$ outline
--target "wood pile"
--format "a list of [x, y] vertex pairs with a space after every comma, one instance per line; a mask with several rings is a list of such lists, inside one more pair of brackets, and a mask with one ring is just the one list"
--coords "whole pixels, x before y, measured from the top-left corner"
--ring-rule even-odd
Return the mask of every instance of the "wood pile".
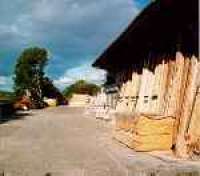
[[94, 97], [90, 97], [90, 101], [88, 105], [89, 106], [86, 106], [85, 114], [93, 116], [98, 119], [111, 120], [110, 115], [109, 117], [110, 107], [108, 104], [108, 97], [104, 91], [103, 88], [100, 93], [99, 93], [95, 96]]
[[119, 100], [117, 104], [116, 109], [118, 112], [125, 112], [129, 111], [128, 106], [128, 96], [126, 96], [127, 84], [129, 83], [123, 83], [121, 87], [121, 89], [119, 95]]
[[191, 145], [192, 143], [194, 144], [196, 143], [198, 147], [198, 152], [200, 156], [200, 129], [199, 125], [200, 126], [199, 122], [200, 118], [200, 90], [197, 92], [196, 101], [195, 99], [194, 109], [193, 111], [191, 120], [190, 125], [188, 131], [189, 137], [191, 141]]
[[116, 127], [114, 130], [114, 138], [131, 148], [137, 151], [143, 151], [164, 150], [170, 150], [170, 149], [172, 145], [172, 135], [173, 127], [175, 119], [171, 117], [167, 117], [142, 115], [138, 115], [134, 117], [129, 115], [130, 114], [119, 114], [118, 118], [116, 118]]
[[[140, 112], [148, 114], [164, 115], [164, 109], [163, 107], [165, 102], [164, 101], [166, 87], [167, 81], [168, 69], [169, 65], [165, 62], [164, 58], [159, 58], [154, 60], [156, 61], [152, 63], [149, 62], [143, 65], [146, 65], [143, 69], [140, 82], [139, 90], [137, 96], [138, 94], [138, 101], [136, 105], [136, 112]], [[152, 67], [156, 67], [154, 69], [150, 68]]]
[[168, 69], [169, 69], [168, 65], [164, 59], [165, 58], [160, 58], [160, 63], [158, 63], [155, 69], [155, 74], [153, 87], [152, 91], [152, 95], [151, 99], [152, 99], [150, 107], [151, 107], [150, 112], [156, 114], [164, 114], [164, 100], [167, 83], [167, 77]]
[[200, 68], [199, 59], [193, 56], [189, 61], [189, 67], [187, 77], [187, 81], [185, 82], [184, 89], [185, 91], [183, 96], [183, 100], [181, 105], [180, 112], [177, 116], [177, 124], [176, 142], [176, 155], [180, 157], [187, 158], [191, 156], [195, 153], [199, 153], [198, 155], [200, 156], [200, 135], [199, 131], [200, 127], [199, 119], [200, 115], [198, 110], [200, 106], [199, 101], [199, 78]]
[[[197, 88], [200, 87], [200, 63], [198, 58], [194, 57], [189, 58], [184, 56], [178, 51], [174, 59], [165, 57], [157, 59], [156, 58], [154, 63], [150, 63], [147, 59], [147, 63], [144, 63], [142, 74], [140, 75], [133, 71], [132, 80], [127, 81], [122, 84], [120, 95], [120, 99], [118, 103], [116, 117], [116, 126], [114, 133], [115, 138], [138, 151], [144, 151], [170, 149], [170, 147], [175, 146], [175, 152], [178, 157], [188, 157], [194, 147], [196, 152], [200, 145], [200, 125], [199, 120], [200, 114], [199, 110], [200, 104], [199, 96]], [[130, 102], [130, 97], [135, 97], [134, 102]], [[168, 131], [163, 132], [160, 128], [163, 128]], [[152, 70], [153, 64], [156, 67]], [[156, 118], [160, 116], [160, 120]], [[144, 115], [138, 115], [139, 114], [146, 114]]]
[[152, 91], [153, 85], [153, 80], [154, 74], [149, 69], [145, 68], [143, 68], [143, 73], [141, 79], [141, 83], [140, 87], [139, 98], [138, 103], [136, 108], [138, 112], [148, 113], [149, 112], [151, 107], [150, 108], [151, 102], [150, 104]]
[[90, 96], [85, 94], [73, 94], [72, 98], [70, 99], [69, 104], [70, 106], [79, 107], [84, 107], [88, 105], [89, 104]]
[[[131, 78], [132, 79], [127, 81], [123, 83], [122, 84], [121, 89], [119, 93], [119, 100], [116, 107], [116, 111], [119, 112], [126, 112], [132, 113], [136, 111], [136, 103], [137, 105], [139, 91], [140, 89], [141, 75], [135, 72], [132, 72]], [[124, 78], [117, 78], [120, 80], [126, 79]], [[122, 76], [124, 77], [124, 73]]]

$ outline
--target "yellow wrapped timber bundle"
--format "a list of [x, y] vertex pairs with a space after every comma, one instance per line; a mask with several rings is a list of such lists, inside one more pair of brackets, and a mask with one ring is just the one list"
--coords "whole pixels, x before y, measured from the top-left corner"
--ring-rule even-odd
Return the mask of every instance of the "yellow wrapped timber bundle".
[[118, 113], [116, 120], [114, 132], [114, 138], [131, 148], [136, 150], [137, 151], [144, 151], [149, 152], [147, 151], [162, 150], [169, 150], [172, 146], [172, 137], [173, 127], [175, 119], [172, 117], [151, 116], [145, 115], [140, 115], [133, 117], [126, 115], [119, 115]]

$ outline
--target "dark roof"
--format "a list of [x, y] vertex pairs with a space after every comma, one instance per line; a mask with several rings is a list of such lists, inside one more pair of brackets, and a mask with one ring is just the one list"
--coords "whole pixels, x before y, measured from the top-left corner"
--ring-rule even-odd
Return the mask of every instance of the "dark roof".
[[162, 55], [175, 54], [176, 50], [181, 50], [185, 54], [193, 54], [198, 55], [198, 0], [157, 0], [148, 5], [136, 18], [128, 27], [104, 52], [95, 62], [93, 66], [110, 71], [115, 71], [125, 67], [130, 66], [136, 65], [141, 63], [148, 57], [150, 53], [156, 55]]

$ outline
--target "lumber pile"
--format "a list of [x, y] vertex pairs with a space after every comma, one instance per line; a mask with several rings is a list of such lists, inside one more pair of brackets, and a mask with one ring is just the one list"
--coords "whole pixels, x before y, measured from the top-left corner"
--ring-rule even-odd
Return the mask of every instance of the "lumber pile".
[[143, 151], [164, 150], [170, 150], [170, 149], [172, 145], [172, 137], [173, 127], [175, 119], [172, 117], [151, 116], [145, 115], [139, 115], [133, 116], [126, 114], [119, 114], [117, 115], [116, 116], [116, 127], [113, 132], [114, 138], [131, 148], [137, 151]]
[[[119, 100], [116, 107], [116, 111], [119, 112], [129, 112], [129, 113], [137, 111], [136, 110], [136, 106], [138, 99], [138, 94], [140, 89], [141, 75], [135, 72], [131, 72], [130, 80], [127, 81], [121, 84], [121, 88], [119, 94]], [[125, 77], [125, 74], [120, 75], [122, 76]], [[121, 80], [125, 79], [126, 78], [121, 78]]]
[[188, 135], [187, 138], [189, 142], [188, 143], [188, 152], [190, 156], [194, 157], [194, 155], [200, 157], [200, 121], [199, 123], [200, 117], [200, 90], [198, 90], [194, 105], [193, 111], [191, 119], [190, 124], [188, 131]]
[[[188, 139], [188, 136], [193, 136], [197, 137], [197, 135], [193, 133], [189, 134], [189, 129], [191, 129], [191, 122], [196, 119], [193, 116], [195, 108], [195, 103], [198, 107], [197, 97], [197, 93], [199, 84], [198, 80], [199, 78], [199, 59], [193, 56], [192, 58], [185, 58], [185, 63], [189, 62], [188, 63], [188, 72], [184, 71], [182, 84], [180, 92], [179, 104], [179, 108], [177, 108], [176, 119], [175, 129], [174, 134], [176, 142], [176, 154], [178, 157], [187, 158], [190, 156], [190, 151], [189, 146], [192, 141]], [[196, 123], [195, 127], [198, 128], [200, 127], [200, 122]], [[199, 141], [198, 143], [197, 141], [197, 145], [200, 145]]]
[[[122, 81], [125, 80], [122, 84], [120, 92], [120, 99], [116, 111], [116, 126], [114, 133], [115, 138], [132, 148], [138, 151], [145, 151], [170, 149], [171, 146], [175, 147], [176, 156], [187, 158], [192, 153], [200, 153], [200, 125], [199, 120], [200, 114], [199, 110], [200, 105], [199, 90], [197, 91], [198, 87], [200, 87], [200, 64], [199, 59], [194, 56], [190, 57], [191, 58], [184, 56], [181, 52], [177, 52], [174, 59], [163, 56], [159, 58], [153, 59], [153, 63], [149, 58], [144, 65], [140, 75], [135, 71], [133, 69], [132, 80], [121, 78]], [[126, 74], [120, 74], [124, 77]]]
[[167, 81], [167, 75], [169, 67], [164, 58], [160, 58], [160, 62], [157, 58], [157, 66], [155, 68], [154, 77], [154, 81], [152, 92], [151, 102], [150, 109], [151, 113], [158, 114], [164, 114], [164, 98], [166, 89]]
[[142, 112], [147, 113], [150, 111], [151, 107], [151, 102], [150, 104], [152, 94], [152, 90], [154, 81], [154, 75], [151, 70], [147, 69], [148, 68], [143, 68], [143, 72], [142, 73], [140, 89], [139, 94], [139, 98], [136, 109], [137, 109], [138, 112]]
[[[167, 78], [169, 66], [168, 63], [166, 63], [165, 59], [161, 57], [162, 58], [157, 58], [153, 60], [156, 62], [149, 62], [145, 64], [147, 66], [143, 67], [141, 78], [141, 79], [138, 92], [138, 98], [136, 106], [136, 112], [144, 113], [149, 114], [157, 114], [161, 115], [164, 114], [164, 103], [165, 105], [164, 99], [166, 91], [167, 82]], [[153, 70], [152, 67], [156, 67]]]
[[83, 107], [88, 105], [90, 100], [90, 96], [89, 95], [81, 94], [73, 94], [73, 95], [69, 102], [69, 105], [75, 107]]
[[112, 119], [109, 113], [110, 113], [111, 109], [110, 105], [107, 103], [109, 103], [108, 100], [108, 95], [104, 92], [103, 88], [100, 93], [99, 93], [94, 97], [92, 97], [90, 98], [90, 102], [86, 108], [85, 114], [93, 116], [98, 119], [108, 120], [112, 120]]

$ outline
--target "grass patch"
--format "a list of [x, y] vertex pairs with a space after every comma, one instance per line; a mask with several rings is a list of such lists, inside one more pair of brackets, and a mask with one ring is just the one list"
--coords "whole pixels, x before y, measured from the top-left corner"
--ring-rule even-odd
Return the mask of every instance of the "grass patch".
[[3, 91], [0, 90], [0, 100], [1, 100], [15, 101], [16, 99], [16, 97], [14, 93], [13, 92]]

